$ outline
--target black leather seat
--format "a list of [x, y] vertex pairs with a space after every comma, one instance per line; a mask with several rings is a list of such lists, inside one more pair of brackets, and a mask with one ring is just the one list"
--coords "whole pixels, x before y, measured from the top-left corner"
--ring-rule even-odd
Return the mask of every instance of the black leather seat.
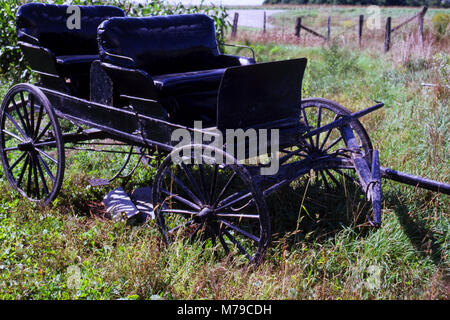
[[20, 7], [16, 15], [17, 36], [25, 56], [33, 70], [46, 74], [52, 74], [56, 72], [59, 77], [71, 79], [72, 87], [76, 87], [72, 93], [76, 95], [81, 90], [85, 95], [88, 90], [90, 65], [93, 61], [98, 59], [97, 28], [101, 22], [111, 17], [125, 16], [124, 11], [117, 7], [111, 6], [77, 6], [80, 11], [80, 29], [69, 29], [67, 21], [72, 14], [68, 9], [69, 5], [58, 5], [38, 3], [27, 3]]
[[153, 76], [153, 81], [157, 89], [164, 94], [178, 94], [191, 92], [201, 90], [217, 90], [220, 84], [225, 68], [221, 68], [217, 69], [205, 70], [180, 73], [168, 74]]
[[[135, 78], [136, 86], [147, 86], [137, 93], [161, 101], [169, 111], [172, 119], [187, 124], [196, 119], [208, 119], [215, 122], [217, 92], [225, 69], [229, 67], [255, 63], [253, 59], [221, 54], [217, 45], [214, 21], [206, 15], [198, 14], [162, 16], [141, 18], [113, 18], [104, 22], [99, 26], [98, 35], [100, 58], [105, 68], [109, 69], [115, 84], [120, 90], [130, 86], [125, 82], [133, 81], [129, 76], [125, 77], [120, 73], [129, 75], [135, 70], [139, 70]], [[143, 73], [146, 78], [145, 84], [141, 81]], [[157, 96], [146, 95], [150, 92]]]

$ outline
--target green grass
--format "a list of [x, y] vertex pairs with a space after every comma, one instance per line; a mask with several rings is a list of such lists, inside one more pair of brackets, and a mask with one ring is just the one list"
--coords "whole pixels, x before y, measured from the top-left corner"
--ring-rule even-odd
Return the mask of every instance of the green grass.
[[[101, 157], [86, 152], [71, 155], [62, 192], [52, 206], [42, 209], [21, 199], [8, 185], [2, 171], [0, 175], [0, 299], [319, 299], [449, 299], [449, 197], [386, 181], [383, 185], [383, 226], [377, 230], [359, 226], [361, 220], [352, 216], [365, 211], [360, 207], [366, 204], [354, 190], [338, 190], [333, 194], [327, 194], [318, 186], [303, 179], [268, 198], [272, 219], [273, 241], [262, 264], [256, 268], [248, 268], [239, 260], [216, 260], [210, 245], [203, 251], [200, 243], [186, 244], [179, 240], [167, 249], [161, 242], [155, 221], [150, 221], [142, 226], [131, 226], [103, 218], [96, 209], [104, 194], [121, 182], [99, 189], [88, 187], [87, 179], [93, 176], [109, 176], [113, 173]], [[291, 46], [254, 44], [258, 61], [269, 61], [307, 56], [308, 65], [303, 84], [303, 97], [322, 97], [337, 101], [353, 111], [372, 105], [374, 99], [384, 101], [387, 107], [361, 119], [375, 147], [379, 149], [382, 165], [449, 183], [449, 91], [421, 87], [420, 82], [447, 82], [450, 57], [444, 54], [434, 56], [428, 61], [411, 60], [407, 65], [394, 66], [389, 59], [367, 53], [342, 49], [302, 48]], [[122, 186], [128, 191], [151, 182], [154, 173], [142, 168]], [[79, 270], [81, 278], [78, 288], [71, 288], [76, 273], [72, 270]], [[4, 96], [9, 85], [0, 86], [0, 96]]]

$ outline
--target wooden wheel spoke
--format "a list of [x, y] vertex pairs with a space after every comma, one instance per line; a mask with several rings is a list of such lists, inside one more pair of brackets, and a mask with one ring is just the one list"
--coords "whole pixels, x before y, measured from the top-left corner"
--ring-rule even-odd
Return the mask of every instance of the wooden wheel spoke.
[[[302, 113], [303, 117], [303, 121], [304, 120], [307, 127], [310, 127], [306, 113], [305, 108], [301, 108]], [[313, 143], [312, 137], [308, 137], [308, 141], [309, 140], [311, 145], [314, 146], [314, 141]]]
[[216, 214], [217, 217], [222, 217], [226, 218], [227, 217], [231, 218], [248, 219], [258, 219], [261, 217], [257, 214], [243, 214], [231, 213], [221, 212]]
[[20, 189], [20, 187], [23, 177], [28, 165], [29, 165], [29, 156], [27, 152], [26, 154], [27, 158], [26, 156], [25, 162], [23, 166], [19, 175], [19, 179], [17, 181], [17, 185]]
[[161, 212], [165, 213], [169, 213], [180, 214], [191, 216], [198, 214], [198, 211], [185, 210], [181, 209], [172, 209], [168, 208], [170, 209], [161, 209]]
[[5, 129], [1, 130], [6, 134], [21, 142], [24, 142], [24, 140], [15, 134]]
[[207, 187], [207, 184], [205, 179], [205, 175], [204, 168], [203, 164], [199, 164], [198, 167], [199, 167], [200, 179], [200, 186], [205, 196], [205, 201], [209, 199], [210, 198], [209, 191]]
[[329, 193], [331, 190], [330, 186], [326, 178], [324, 172], [323, 174], [323, 170], [320, 170], [319, 173], [321, 175], [322, 179], [324, 182], [326, 188]]
[[49, 154], [38, 148], [35, 148], [35, 150], [36, 150], [44, 156], [53, 162], [53, 163], [58, 164], [58, 161], [51, 156]]
[[220, 202], [216, 210], [219, 211], [229, 207], [236, 203], [237, 203], [242, 200], [251, 196], [252, 195], [250, 191], [245, 190], [240, 192], [239, 192], [231, 195]]
[[[319, 128], [321, 123], [322, 113], [322, 107], [318, 107], [317, 112], [317, 122], [316, 127]], [[317, 134], [316, 137], [316, 147], [319, 147], [319, 142], [320, 134]]]
[[223, 233], [230, 239], [228, 240], [232, 241], [241, 252], [241, 253], [245, 255], [250, 262], [251, 260], [251, 256], [239, 242], [225, 229], [224, 228]]
[[186, 227], [190, 225], [195, 221], [191, 219], [191, 220], [188, 221], [171, 229], [168, 231], [166, 232], [169, 234], [173, 233], [178, 230], [184, 227]]
[[35, 164], [37, 167], [40, 179], [41, 179], [45, 195], [47, 195], [49, 194], [49, 190], [45, 178], [41, 165], [39, 165], [39, 160], [38, 162], [37, 155], [35, 159]]
[[38, 160], [41, 164], [45, 171], [53, 182], [55, 182], [55, 178], [50, 169], [43, 159], [39, 153], [37, 153], [36, 156]]
[[223, 248], [224, 248], [225, 254], [228, 255], [230, 251], [228, 246], [224, 238], [222, 237], [224, 236], [220, 233], [218, 237], [220, 242], [221, 243]]
[[27, 109], [27, 104], [24, 98], [23, 92], [22, 91], [20, 92], [21, 104], [23, 108], [24, 114], [24, 121], [26, 122], [28, 130], [28, 135], [30, 135], [31, 137], [33, 129], [30, 126], [30, 118]]
[[[328, 130], [325, 137], [320, 146], [319, 150], [322, 151], [323, 151], [323, 149], [331, 133], [334, 129], [330, 129], [332, 130]], [[339, 116], [337, 113], [333, 119], [334, 122], [338, 117]]]
[[214, 164], [214, 169], [213, 178], [210, 189], [210, 193], [209, 202], [210, 204], [213, 203], [214, 200], [215, 202], [214, 195], [216, 191], [216, 186], [218, 174], [218, 165], [216, 164]]
[[333, 141], [330, 145], [329, 144], [325, 150], [323, 150], [323, 152], [327, 152], [329, 150], [333, 147], [339, 142], [343, 139], [342, 136], [340, 136], [334, 140]]
[[28, 175], [26, 191], [27, 195], [29, 195], [31, 191], [32, 176], [33, 164], [32, 158], [30, 155], [29, 159], [28, 174]]
[[12, 116], [7, 112], [5, 112], [5, 115], [14, 126], [24, 138], [28, 136], [27, 135], [22, 129]]
[[330, 177], [331, 181], [332, 179], [333, 181], [336, 185], [337, 186], [339, 186], [340, 183], [339, 182], [333, 174], [327, 169], [325, 169], [326, 174]]
[[14, 163], [10, 166], [9, 170], [13, 170], [16, 165], [21, 162], [21, 160], [28, 154], [25, 152], [23, 152], [20, 157], [15, 160]]
[[200, 189], [192, 174], [190, 169], [182, 162], [181, 163], [181, 167], [183, 170], [187, 178], [194, 190], [201, 199], [202, 197], [202, 201], [206, 202], [206, 198], [204, 198], [204, 195]]
[[36, 126], [33, 131], [34, 133], [33, 137], [35, 141], [39, 139], [36, 139], [37, 135], [39, 131], [39, 130], [43, 115], [43, 109], [45, 109], [41, 106], [39, 106], [39, 111], [38, 118], [36, 122]]
[[39, 179], [38, 175], [37, 164], [35, 160], [35, 157], [32, 156], [31, 160], [32, 162], [33, 170], [34, 184], [35, 190], [35, 194], [39, 200], [40, 197], [40, 192], [39, 183], [38, 179]]
[[256, 242], [260, 242], [258, 241], [261, 240], [254, 235], [242, 229], [227, 221], [222, 219], [220, 219], [218, 220], [226, 226], [234, 230], [248, 238]]
[[22, 125], [22, 126], [25, 130], [26, 133], [27, 131], [28, 133], [29, 129], [26, 124], [23, 118], [21, 112], [20, 114], [19, 108], [16, 103], [13, 97], [11, 100], [11, 101], [18, 116], [19, 120]]
[[30, 105], [30, 125], [31, 131], [30, 133], [33, 138], [34, 136], [35, 131], [34, 124], [34, 111], [35, 113], [34, 104], [34, 97], [33, 95], [29, 95]]
[[48, 130], [52, 124], [50, 121], [38, 135], [34, 140], [35, 142], [39, 141], [42, 137]]
[[230, 177], [225, 185], [222, 189], [218, 196], [217, 197], [213, 205], [213, 207], [216, 207], [221, 199], [225, 193], [236, 176], [238, 174], [235, 172], [234, 171], [231, 177]]
[[190, 241], [192, 242], [194, 241], [197, 234], [203, 226], [203, 223], [201, 223], [197, 225], [193, 232], [190, 236]]
[[352, 177], [346, 173], [338, 169], [331, 169], [334, 171], [346, 178], [358, 185], [361, 184], [353, 177]]
[[196, 204], [176, 194], [174, 194], [166, 190], [162, 189], [161, 191], [170, 197], [194, 209], [199, 210], [200, 210], [200, 207]]
[[194, 193], [190, 191], [188, 187], [184, 185], [184, 183], [177, 178], [169, 168], [167, 169], [168, 173], [175, 183], [190, 197], [193, 201], [199, 205], [201, 205], [201, 201]]

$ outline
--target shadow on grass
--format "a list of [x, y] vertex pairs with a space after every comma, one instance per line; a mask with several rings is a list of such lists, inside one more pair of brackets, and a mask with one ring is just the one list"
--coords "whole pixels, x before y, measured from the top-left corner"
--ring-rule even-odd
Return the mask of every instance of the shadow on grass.
[[328, 190], [320, 183], [313, 182], [309, 183], [307, 179], [301, 179], [283, 189], [266, 199], [271, 214], [273, 242], [282, 241], [287, 241], [290, 246], [302, 241], [309, 241], [322, 242], [335, 236], [336, 233], [346, 227], [351, 227], [357, 230], [358, 235], [363, 236], [371, 229], [367, 221], [367, 214], [371, 214], [371, 204], [367, 202], [360, 188], [351, 182], [347, 182], [344, 187], [333, 187]]
[[[396, 192], [390, 191], [384, 194], [386, 205], [394, 211], [398, 219], [401, 226], [419, 254], [425, 257], [430, 257], [436, 266], [441, 265], [444, 260], [444, 251], [441, 244], [439, 242], [439, 237], [437, 233], [433, 232], [424, 219], [410, 214], [411, 211], [404, 201], [403, 201], [398, 197]], [[412, 204], [416, 208], [422, 208], [425, 204], [430, 202], [430, 199], [413, 199]], [[427, 197], [431, 196], [432, 199], [436, 194], [431, 192], [427, 192]]]
[[[304, 241], [321, 243], [333, 237], [344, 228], [350, 227], [354, 230], [357, 237], [365, 237], [373, 228], [367, 223], [367, 215], [372, 213], [371, 203], [366, 201], [363, 193], [359, 187], [352, 183], [347, 182], [344, 189], [335, 187], [328, 191], [319, 183], [312, 183], [308, 185], [307, 179], [301, 179], [293, 186], [288, 186], [266, 199], [271, 214], [272, 228], [272, 241], [275, 245], [281, 242], [285, 243], [289, 246], [294, 246]], [[402, 228], [419, 254], [424, 257], [430, 257], [436, 266], [441, 265], [444, 259], [444, 251], [439, 239], [439, 235], [433, 231], [424, 218], [411, 216], [406, 200], [402, 200], [399, 196], [399, 191], [394, 188], [386, 188], [383, 195], [385, 207], [394, 211]], [[435, 194], [429, 193], [427, 198], [418, 198], [412, 201], [409, 205], [419, 210], [428, 204]]]

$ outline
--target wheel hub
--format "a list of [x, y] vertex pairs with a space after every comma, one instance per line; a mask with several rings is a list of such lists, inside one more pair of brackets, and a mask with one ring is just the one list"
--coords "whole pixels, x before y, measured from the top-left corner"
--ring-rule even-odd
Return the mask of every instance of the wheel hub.
[[204, 222], [208, 219], [215, 216], [214, 211], [212, 208], [208, 207], [204, 207], [194, 218], [194, 221], [198, 223]]
[[21, 151], [30, 151], [34, 150], [34, 147], [33, 140], [30, 139], [23, 142], [18, 145], [18, 149]]

